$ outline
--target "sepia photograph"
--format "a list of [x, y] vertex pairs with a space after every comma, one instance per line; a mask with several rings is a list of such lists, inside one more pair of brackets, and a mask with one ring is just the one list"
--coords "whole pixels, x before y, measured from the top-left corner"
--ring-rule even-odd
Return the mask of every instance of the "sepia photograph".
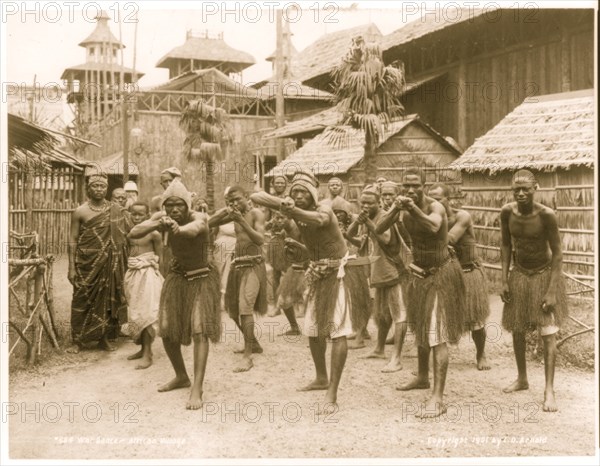
[[600, 462], [598, 390], [598, 3], [593, 1], [235, 1], [82, 1], [2, 1], [0, 26], [1, 102], [0, 264], [1, 354], [1, 464], [553, 464], [596, 465]]

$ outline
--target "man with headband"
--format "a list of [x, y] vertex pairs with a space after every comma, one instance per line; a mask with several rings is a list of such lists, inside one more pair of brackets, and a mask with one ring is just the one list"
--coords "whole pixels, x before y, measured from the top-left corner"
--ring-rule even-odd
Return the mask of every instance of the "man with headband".
[[73, 345], [66, 351], [76, 354], [88, 342], [99, 342], [99, 347], [109, 352], [116, 349], [109, 341], [110, 337], [117, 334], [119, 326], [127, 321], [127, 310], [124, 289], [124, 277], [128, 255], [128, 244], [126, 236], [131, 226], [128, 214], [118, 205], [106, 200], [108, 185], [107, 176], [103, 174], [90, 175], [87, 181], [87, 189], [88, 201], [73, 211], [70, 230], [68, 279], [74, 288], [71, 313], [71, 328]]
[[[545, 385], [543, 410], [547, 412], [557, 412], [554, 389], [554, 379], [556, 352], [556, 334], [568, 313], [565, 287], [562, 275], [562, 249], [555, 211], [533, 200], [538, 182], [529, 170], [518, 170], [512, 178], [512, 190], [515, 201], [504, 205], [501, 210], [501, 225], [502, 292], [501, 296], [504, 303], [503, 318], [503, 327], [513, 333], [513, 344], [518, 372], [517, 380], [503, 390], [507, 393], [529, 389], [526, 367], [526, 331], [533, 328], [537, 329], [543, 340], [545, 368]], [[514, 258], [513, 268], [509, 269]]]
[[[128, 235], [132, 239], [141, 239], [153, 231], [162, 231], [173, 258], [161, 292], [158, 320], [159, 334], [162, 338], [165, 350], [175, 371], [175, 378], [159, 388], [159, 393], [192, 386], [186, 409], [194, 410], [202, 408], [203, 398], [203, 383], [209, 350], [209, 340], [215, 343], [219, 340], [221, 331], [220, 300], [220, 281], [219, 272], [209, 259], [211, 249], [207, 213], [192, 211], [192, 196], [178, 178], [169, 184], [163, 196], [163, 211], [153, 214], [151, 218], [135, 226]], [[187, 373], [181, 350], [181, 345], [189, 345], [193, 342], [194, 375], [192, 384]]]
[[[352, 327], [350, 306], [368, 307], [368, 289], [361, 285], [361, 274], [360, 267], [351, 267], [346, 244], [334, 213], [328, 205], [320, 205], [318, 201], [318, 182], [311, 173], [297, 172], [293, 178], [290, 189], [290, 197], [283, 200], [263, 192], [251, 194], [251, 200], [256, 204], [280, 210], [287, 216], [294, 220], [300, 232], [300, 236], [310, 259], [306, 277], [308, 290], [304, 328], [304, 333], [308, 336], [311, 352], [316, 370], [316, 379], [300, 391], [319, 390], [326, 390], [325, 405], [320, 408], [319, 412], [332, 412], [337, 409], [337, 392], [348, 351], [346, 337], [352, 333]], [[328, 336], [332, 339], [331, 370], [331, 378], [328, 377], [325, 356]]]

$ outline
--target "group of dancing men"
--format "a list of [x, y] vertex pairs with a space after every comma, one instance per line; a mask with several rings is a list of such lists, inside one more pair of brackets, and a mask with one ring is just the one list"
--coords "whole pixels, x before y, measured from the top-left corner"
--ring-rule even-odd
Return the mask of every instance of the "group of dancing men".
[[[255, 334], [255, 315], [267, 314], [267, 270], [264, 256], [280, 256], [292, 266], [276, 272], [276, 307], [282, 310], [289, 324], [283, 335], [307, 335], [317, 376], [300, 391], [325, 390], [321, 412], [337, 411], [337, 394], [349, 348], [363, 348], [370, 316], [377, 325], [377, 343], [369, 357], [385, 358], [384, 349], [390, 328], [394, 328], [394, 350], [385, 372], [401, 371], [402, 348], [408, 328], [413, 332], [419, 355], [416, 376], [397, 390], [429, 389], [429, 359], [433, 349], [433, 391], [417, 416], [434, 418], [446, 412], [443, 397], [448, 366], [448, 344], [456, 343], [465, 332], [471, 331], [479, 371], [491, 368], [485, 356], [486, 322], [490, 311], [485, 276], [477, 252], [471, 214], [451, 206], [449, 186], [437, 182], [427, 187], [423, 170], [406, 168], [398, 183], [380, 179], [363, 187], [356, 207], [342, 196], [343, 182], [335, 177], [328, 181], [329, 195], [320, 199], [319, 184], [313, 173], [297, 172], [290, 178], [280, 175], [272, 178], [272, 194], [235, 185], [225, 189], [225, 207], [209, 215], [206, 202], [186, 189], [179, 170], [173, 167], [161, 172], [162, 193], [146, 204], [120, 191], [107, 201], [108, 179], [100, 172], [87, 179], [88, 200], [73, 212], [69, 246], [69, 280], [74, 286], [71, 320], [73, 352], [77, 352], [90, 342], [98, 342], [99, 347], [112, 352], [118, 335], [129, 335], [142, 349], [127, 358], [138, 360], [137, 369], [152, 365], [152, 341], [159, 335], [176, 376], [157, 390], [162, 392], [191, 387], [186, 409], [200, 409], [210, 343], [221, 340], [222, 304], [243, 335], [244, 345], [235, 373], [253, 368], [252, 354], [264, 352]], [[518, 379], [504, 389], [504, 393], [528, 389], [526, 366], [526, 332], [536, 328], [543, 341], [545, 372], [544, 411], [557, 411], [553, 384], [556, 353], [556, 334], [568, 311], [562, 273], [562, 252], [556, 216], [552, 209], [533, 200], [538, 183], [531, 171], [517, 170], [512, 179], [513, 202], [505, 203], [500, 212], [502, 277], [503, 327], [512, 333]], [[214, 239], [219, 226], [234, 224], [235, 244], [223, 299], [222, 267], [216, 266]], [[193, 344], [193, 378], [188, 375], [180, 346]], [[328, 342], [332, 346], [330, 369], [325, 362]], [[276, 248], [265, 254], [266, 239], [271, 238]], [[298, 306], [304, 319], [302, 330], [297, 320]]]

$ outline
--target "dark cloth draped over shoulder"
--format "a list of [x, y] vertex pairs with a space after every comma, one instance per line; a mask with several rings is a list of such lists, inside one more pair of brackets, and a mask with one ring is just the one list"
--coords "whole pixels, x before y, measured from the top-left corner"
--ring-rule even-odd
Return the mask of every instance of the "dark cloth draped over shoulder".
[[72, 337], [74, 342], [83, 343], [100, 340], [103, 334], [128, 320], [124, 287], [124, 278], [128, 255], [127, 234], [131, 228], [131, 222], [126, 212], [117, 205], [111, 205], [108, 209], [82, 224], [75, 255], [75, 266], [76, 276], [72, 303], [71, 322]]

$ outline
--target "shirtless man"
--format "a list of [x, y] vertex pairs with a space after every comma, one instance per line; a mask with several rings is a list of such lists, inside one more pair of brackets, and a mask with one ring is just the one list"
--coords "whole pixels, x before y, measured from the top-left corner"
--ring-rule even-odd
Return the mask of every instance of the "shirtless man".
[[235, 252], [227, 284], [225, 299], [225, 306], [230, 316], [242, 332], [244, 339], [244, 346], [241, 364], [235, 368], [233, 372], [244, 372], [249, 370], [253, 367], [252, 352], [261, 353], [262, 349], [254, 333], [254, 312], [260, 315], [265, 315], [267, 311], [267, 280], [265, 263], [262, 252], [265, 224], [263, 212], [257, 208], [249, 208], [247, 191], [242, 186], [231, 186], [225, 193], [226, 207], [216, 212], [210, 219], [209, 224], [211, 228], [233, 221], [236, 235]]
[[485, 353], [486, 332], [485, 324], [490, 312], [487, 283], [483, 270], [476, 251], [476, 241], [471, 216], [467, 211], [452, 208], [448, 199], [449, 191], [448, 186], [442, 183], [435, 183], [429, 188], [428, 195], [443, 205], [448, 215], [448, 234], [449, 244], [453, 248], [462, 267], [465, 286], [465, 310], [467, 314], [466, 326], [471, 327], [471, 335], [476, 347], [476, 361], [478, 370], [489, 370], [490, 366], [487, 361]]
[[[141, 345], [141, 349], [126, 359], [131, 360], [140, 359], [134, 369], [145, 369], [152, 365], [152, 344], [156, 334], [161, 291], [164, 280], [159, 271], [159, 259], [162, 249], [162, 239], [159, 231], [153, 231], [143, 237], [138, 239], [129, 238], [129, 250], [128, 269], [125, 275], [125, 290], [128, 306], [128, 322], [121, 327], [123, 334], [131, 336], [135, 344]], [[133, 225], [138, 225], [149, 218], [149, 208], [147, 204], [135, 201], [129, 208]]]
[[330, 206], [335, 199], [339, 197], [343, 199], [345, 198], [342, 194], [343, 188], [343, 183], [341, 179], [337, 177], [333, 177], [328, 180], [328, 192], [329, 190], [328, 196], [321, 201], [321, 205], [322, 204]]
[[[290, 197], [283, 200], [263, 192], [251, 194], [251, 200], [256, 204], [280, 210], [287, 216], [295, 221], [310, 258], [309, 268], [307, 272], [308, 294], [304, 326], [304, 334], [308, 335], [310, 348], [316, 371], [316, 380], [299, 390], [326, 390], [325, 403], [318, 411], [327, 413], [337, 410], [337, 392], [347, 355], [347, 346], [346, 337], [352, 333], [352, 324], [350, 318], [349, 305], [367, 306], [368, 290], [358, 285], [360, 281], [358, 267], [350, 267], [345, 263], [348, 251], [336, 218], [331, 208], [318, 202], [318, 182], [311, 173], [297, 172], [291, 182]], [[327, 336], [331, 337], [333, 349], [331, 356], [331, 379], [328, 378], [326, 363]], [[350, 303], [346, 301], [346, 296], [350, 296]]]
[[[567, 316], [567, 303], [564, 282], [562, 276], [562, 247], [555, 213], [552, 209], [534, 201], [534, 195], [537, 188], [537, 182], [533, 174], [527, 170], [519, 170], [513, 175], [512, 188], [515, 201], [503, 206], [501, 212], [501, 225], [502, 243], [501, 248], [503, 289], [501, 296], [504, 303], [503, 320], [503, 327], [513, 333], [513, 344], [518, 372], [517, 380], [503, 390], [506, 393], [529, 388], [526, 369], [526, 345], [525, 334], [527, 329], [536, 327], [543, 340], [545, 371], [545, 385], [543, 410], [547, 412], [557, 411], [554, 389], [554, 379], [556, 352], [556, 335], [562, 322]], [[509, 271], [513, 259], [513, 268]]]
[[[391, 325], [395, 327], [394, 351], [388, 364], [383, 368], [381, 372], [394, 372], [402, 369], [401, 358], [402, 349], [407, 329], [406, 309], [404, 302], [404, 295], [408, 279], [407, 264], [402, 263], [398, 254], [400, 237], [393, 228], [387, 230], [380, 233], [375, 232], [376, 225], [384, 213], [379, 208], [379, 192], [376, 186], [369, 185], [362, 191], [360, 199], [361, 212], [358, 217], [356, 224], [362, 225], [371, 239], [373, 246], [372, 255], [378, 257], [371, 266], [370, 284], [375, 290], [375, 319], [378, 329], [378, 334], [376, 347], [366, 358], [386, 359], [385, 350], [386, 339]], [[356, 228], [351, 226], [348, 234], [353, 235]]]
[[407, 301], [408, 320], [414, 332], [418, 349], [418, 374], [414, 380], [396, 389], [401, 390], [422, 389], [429, 388], [428, 372], [430, 348], [433, 347], [434, 370], [434, 386], [432, 395], [423, 407], [419, 417], [425, 418], [441, 416], [446, 410], [443, 400], [443, 396], [448, 365], [448, 355], [447, 342], [457, 342], [462, 333], [464, 322], [464, 285], [461, 268], [457, 260], [451, 256], [448, 250], [448, 223], [446, 211], [440, 203], [424, 194], [425, 175], [421, 170], [407, 169], [403, 175], [403, 188], [404, 194], [397, 197], [392, 208], [383, 216], [377, 225], [375, 231], [381, 233], [391, 227], [398, 219], [400, 214], [412, 241], [414, 261], [409, 267], [413, 275], [408, 286]]
[[[173, 259], [161, 292], [159, 315], [159, 333], [162, 338], [165, 350], [175, 371], [175, 378], [160, 387], [157, 391], [162, 392], [192, 386], [186, 409], [196, 410], [202, 407], [203, 383], [209, 350], [209, 339], [214, 342], [219, 341], [221, 329], [219, 272], [209, 261], [210, 249], [208, 218], [206, 214], [192, 211], [191, 195], [179, 180], [174, 180], [165, 191], [163, 198], [164, 211], [153, 214], [151, 218], [135, 226], [128, 235], [132, 239], [141, 239], [155, 231], [162, 231], [172, 252]], [[181, 350], [181, 345], [190, 345], [193, 340], [194, 378], [192, 385], [187, 373]]]

